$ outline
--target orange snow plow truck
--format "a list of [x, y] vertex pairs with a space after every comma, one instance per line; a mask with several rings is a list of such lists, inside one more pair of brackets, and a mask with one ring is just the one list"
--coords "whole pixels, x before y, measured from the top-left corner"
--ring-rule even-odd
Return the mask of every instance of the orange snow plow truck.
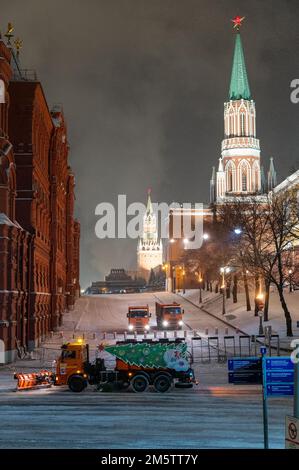
[[156, 314], [157, 326], [160, 330], [161, 328], [166, 329], [182, 329], [183, 325], [183, 317], [184, 311], [179, 303], [174, 302], [170, 304], [164, 304], [156, 302]]
[[131, 331], [149, 331], [150, 329], [150, 324], [151, 312], [150, 314], [148, 305], [146, 306], [129, 306], [127, 315], [128, 321], [128, 329]]
[[182, 339], [174, 340], [159, 340], [155, 341], [145, 340], [138, 342], [134, 340], [119, 342], [114, 345], [101, 346], [99, 349], [105, 350], [116, 358], [116, 365], [114, 369], [107, 369], [103, 358], [96, 358], [92, 364], [89, 360], [89, 346], [81, 341], [64, 344], [61, 348], [61, 354], [56, 363], [56, 372], [43, 371], [27, 374], [17, 373], [13, 376], [17, 379], [17, 391], [43, 387], [67, 385], [72, 392], [81, 392], [89, 385], [95, 385], [100, 388], [107, 384], [114, 385], [119, 389], [125, 389], [130, 385], [135, 392], [144, 392], [149, 386], [153, 386], [156, 392], [165, 392], [174, 384], [178, 388], [190, 388], [196, 382], [193, 369], [191, 367], [191, 357], [188, 351], [186, 342]]

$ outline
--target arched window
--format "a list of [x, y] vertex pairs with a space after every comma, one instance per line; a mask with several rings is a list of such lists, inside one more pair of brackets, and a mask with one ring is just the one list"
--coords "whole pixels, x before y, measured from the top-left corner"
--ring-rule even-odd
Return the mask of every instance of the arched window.
[[229, 161], [228, 161], [225, 167], [226, 179], [226, 190], [227, 192], [231, 192], [235, 191], [235, 165], [233, 161], [231, 160]]
[[245, 113], [243, 112], [242, 111], [240, 115], [241, 125], [241, 136], [245, 136], [246, 132], [245, 134]]
[[228, 173], [228, 190], [230, 193], [233, 189], [233, 181], [232, 168], [229, 168]]
[[232, 112], [230, 115], [230, 133], [229, 131], [230, 136], [234, 135], [234, 116]]
[[251, 182], [252, 178], [251, 169], [250, 165], [248, 161], [244, 159], [239, 163], [238, 170], [238, 187], [241, 192], [247, 192], [251, 191]]
[[243, 166], [242, 171], [242, 191], [247, 191], [247, 170], [245, 166]]

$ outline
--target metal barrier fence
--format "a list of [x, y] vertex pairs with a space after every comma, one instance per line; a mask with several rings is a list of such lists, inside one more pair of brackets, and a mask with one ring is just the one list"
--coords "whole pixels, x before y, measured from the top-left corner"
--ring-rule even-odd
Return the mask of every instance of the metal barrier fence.
[[[160, 331], [156, 330], [149, 333], [126, 332], [93, 333], [95, 332], [82, 333], [78, 332], [65, 334], [61, 332], [57, 335], [48, 341], [48, 344], [34, 352], [34, 357], [40, 360], [42, 365], [50, 364], [60, 355], [60, 347], [64, 342], [71, 341], [80, 337], [89, 343], [93, 355], [101, 342], [113, 342], [134, 339], [140, 341], [144, 339], [152, 340], [165, 339], [175, 340], [176, 338], [186, 339], [194, 362], [207, 363], [216, 362], [221, 363], [225, 362], [228, 358], [234, 357], [255, 356], [259, 355], [261, 345], [267, 347], [267, 355], [280, 355], [280, 339], [278, 334], [268, 335], [244, 335], [240, 334], [234, 335], [208, 335], [206, 334], [202, 335], [197, 331], [188, 330], [168, 331]], [[207, 328], [205, 333], [208, 333]]]
[[268, 356], [271, 356], [274, 350], [276, 356], [280, 356], [280, 342], [279, 335], [274, 334], [270, 337], [263, 335], [236, 335], [226, 335], [222, 337], [214, 336], [203, 337], [199, 335], [193, 336], [191, 339], [191, 353], [194, 363], [208, 363], [215, 361], [221, 363], [232, 357], [257, 356], [260, 354], [260, 347], [262, 346], [266, 347]]

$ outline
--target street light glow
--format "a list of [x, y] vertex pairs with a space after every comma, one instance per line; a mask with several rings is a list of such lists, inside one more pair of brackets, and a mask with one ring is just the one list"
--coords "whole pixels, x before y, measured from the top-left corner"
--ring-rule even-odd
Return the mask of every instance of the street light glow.
[[203, 239], [205, 240], [209, 239], [209, 234], [208, 233], [204, 233], [203, 235]]
[[235, 228], [234, 231], [234, 232], [236, 235], [240, 235], [242, 232], [243, 231], [239, 228]]
[[261, 291], [256, 297], [257, 300], [263, 300], [264, 299], [264, 295]]

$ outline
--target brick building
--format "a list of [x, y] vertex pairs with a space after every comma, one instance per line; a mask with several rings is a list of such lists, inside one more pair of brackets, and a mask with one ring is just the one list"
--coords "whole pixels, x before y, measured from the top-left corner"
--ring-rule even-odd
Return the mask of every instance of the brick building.
[[63, 312], [73, 306], [79, 293], [79, 251], [80, 225], [74, 218], [75, 185], [74, 176], [68, 162], [69, 150], [66, 125], [61, 107], [54, 107], [50, 112], [41, 84], [33, 73], [21, 70], [18, 56], [11, 46], [0, 39], [0, 295], [0, 341], [2, 349], [2, 362], [10, 362], [22, 348], [31, 350], [39, 344], [51, 330], [62, 324]]

